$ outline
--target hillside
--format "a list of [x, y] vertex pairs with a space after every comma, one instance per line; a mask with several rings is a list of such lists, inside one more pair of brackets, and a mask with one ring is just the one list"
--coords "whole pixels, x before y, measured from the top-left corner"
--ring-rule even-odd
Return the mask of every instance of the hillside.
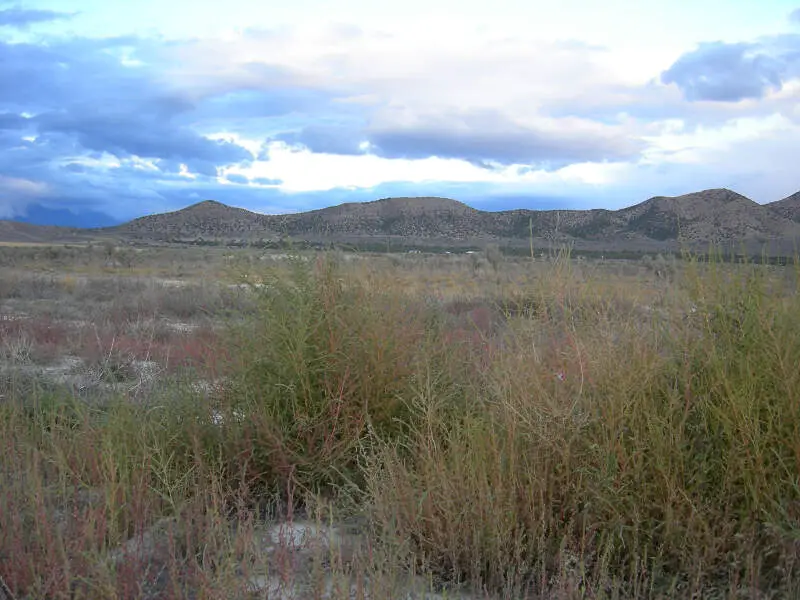
[[[759, 243], [769, 240], [792, 241], [800, 237], [800, 193], [778, 202], [763, 206], [729, 189], [711, 189], [675, 197], [656, 196], [636, 205], [618, 210], [515, 210], [492, 212], [478, 210], [452, 199], [431, 197], [388, 198], [362, 203], [349, 203], [301, 213], [281, 215], [265, 215], [207, 200], [174, 212], [145, 216], [115, 227], [91, 230], [94, 234], [107, 235], [141, 241], [241, 241], [274, 240], [287, 237], [312, 241], [347, 241], [397, 239], [412, 243], [433, 242], [439, 244], [476, 243], [489, 240], [510, 243], [527, 241], [532, 233], [535, 241], [568, 242], [580, 247], [647, 250], [674, 247], [680, 242], [692, 245], [725, 242], [744, 242]], [[15, 237], [62, 239], [69, 230], [51, 231], [17, 223], [17, 231], [0, 231], [0, 240]]]
[[0, 243], [18, 243], [22, 244], [41, 243], [75, 243], [91, 239], [91, 235], [85, 230], [64, 227], [44, 226], [15, 221], [0, 220]]
[[121, 225], [100, 230], [104, 232], [118, 234], [138, 239], [149, 239], [158, 240], [175, 239], [184, 240], [188, 239], [249, 238], [262, 234], [266, 227], [263, 216], [244, 209], [231, 207], [212, 200], [207, 200], [177, 211], [141, 217]]
[[303, 213], [266, 217], [265, 222], [271, 231], [293, 236], [342, 236], [351, 237], [374, 236], [397, 236], [413, 238], [439, 238], [462, 239], [481, 234], [480, 219], [481, 212], [457, 201], [444, 198], [416, 197], [412, 198], [389, 198], [363, 203], [349, 203]]
[[532, 229], [535, 238], [559, 240], [664, 242], [682, 240], [689, 242], [713, 242], [781, 238], [798, 235], [800, 228], [789, 220], [745, 197], [727, 189], [713, 189], [677, 197], [655, 197], [634, 206], [615, 211], [605, 210], [518, 210], [494, 212], [478, 211], [456, 201], [437, 198], [396, 198], [361, 204], [349, 204], [280, 218], [268, 217], [267, 222], [274, 230], [279, 222], [288, 234], [430, 237], [458, 240], [492, 238], [502, 239], [529, 238]]
[[791, 220], [795, 222], [800, 222], [800, 191], [799, 191], [783, 199], [766, 205], [766, 207], [770, 209], [780, 216]]
[[654, 239], [681, 239], [691, 242], [719, 242], [737, 240], [781, 238], [797, 235], [800, 230], [795, 224], [765, 207], [739, 194], [727, 189], [712, 189], [676, 197], [655, 197], [635, 206], [617, 211], [612, 220], [616, 229], [630, 236], [641, 236]]

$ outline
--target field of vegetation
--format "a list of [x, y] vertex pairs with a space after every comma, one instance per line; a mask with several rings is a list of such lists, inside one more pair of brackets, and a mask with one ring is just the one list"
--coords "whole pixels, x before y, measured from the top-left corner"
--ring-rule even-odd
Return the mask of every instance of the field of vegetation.
[[534, 259], [497, 254], [404, 255], [304, 251], [290, 256], [253, 249], [195, 248], [116, 248], [108, 244], [92, 247], [0, 247], [0, 599], [457, 598], [469, 599], [678, 598], [799, 598], [800, 590], [800, 267], [730, 263], [704, 257], [591, 260], [556, 251]]

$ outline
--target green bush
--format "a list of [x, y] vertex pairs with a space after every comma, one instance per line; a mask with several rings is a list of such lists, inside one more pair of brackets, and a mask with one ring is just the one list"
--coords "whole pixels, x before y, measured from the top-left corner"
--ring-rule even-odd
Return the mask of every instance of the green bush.
[[361, 460], [375, 439], [399, 439], [407, 435], [412, 416], [408, 403], [420, 371], [437, 360], [431, 341], [430, 319], [424, 307], [363, 287], [355, 279], [343, 277], [332, 260], [322, 258], [313, 264], [294, 259], [289, 276], [272, 274], [253, 289], [258, 296], [256, 316], [239, 327], [232, 342], [237, 350], [232, 380], [227, 392], [229, 416], [237, 410], [248, 417], [236, 430], [236, 456], [247, 455], [249, 469], [265, 480], [282, 486], [287, 479], [309, 491], [318, 492], [344, 485], [362, 487]]
[[[547, 573], [579, 580], [595, 589], [624, 589], [633, 596], [644, 581], [669, 598], [720, 585], [731, 593], [739, 585], [796, 591], [800, 526], [800, 303], [796, 294], [777, 298], [768, 292], [760, 267], [734, 268], [712, 263], [702, 275], [688, 270], [684, 282], [691, 303], [686, 315], [676, 315], [644, 336], [614, 315], [597, 314], [595, 322], [564, 324], [564, 347], [556, 350], [574, 369], [554, 378], [554, 368], [522, 333], [495, 359], [486, 376], [482, 401], [453, 421], [452, 414], [431, 409], [443, 400], [432, 393], [420, 410], [426, 424], [414, 430], [400, 454], [390, 442], [372, 463], [368, 479], [376, 517], [390, 537], [447, 580], [467, 580], [512, 594], [547, 593]], [[589, 295], [564, 299], [564, 304], [592, 301]], [[607, 333], [615, 333], [615, 346], [609, 346]]]

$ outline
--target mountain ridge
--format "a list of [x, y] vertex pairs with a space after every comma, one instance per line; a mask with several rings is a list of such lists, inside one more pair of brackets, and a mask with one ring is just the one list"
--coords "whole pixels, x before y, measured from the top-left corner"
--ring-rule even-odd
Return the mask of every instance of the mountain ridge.
[[[350, 202], [304, 212], [275, 215], [267, 215], [227, 205], [214, 200], [205, 200], [175, 211], [143, 216], [119, 225], [91, 229], [57, 228], [41, 229], [42, 237], [79, 237], [85, 235], [113, 236], [134, 241], [153, 242], [232, 241], [247, 242], [292, 238], [315, 242], [381, 239], [459, 243], [495, 241], [513, 243], [531, 239], [583, 244], [587, 246], [666, 247], [680, 243], [696, 244], [800, 239], [800, 191], [779, 201], [762, 205], [728, 188], [714, 188], [677, 196], [654, 196], [640, 203], [620, 209], [556, 210], [516, 209], [492, 212], [479, 210], [457, 200], [439, 197], [393, 197], [364, 202]], [[0, 242], [5, 232], [15, 228], [0, 225]], [[26, 238], [35, 237], [35, 230], [25, 230]]]

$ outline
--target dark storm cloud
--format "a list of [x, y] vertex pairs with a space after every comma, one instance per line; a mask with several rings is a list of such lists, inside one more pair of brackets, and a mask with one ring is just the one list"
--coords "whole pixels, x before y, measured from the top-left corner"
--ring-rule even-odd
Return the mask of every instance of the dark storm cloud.
[[72, 18], [75, 14], [49, 10], [40, 10], [15, 7], [16, 8], [0, 9], [0, 27], [10, 27], [23, 28], [34, 24], [47, 22], [64, 19]]
[[40, 131], [73, 134], [84, 148], [107, 152], [120, 156], [158, 157], [183, 162], [193, 171], [212, 175], [216, 174], [216, 165], [229, 164], [251, 159], [252, 155], [246, 149], [226, 141], [216, 141], [208, 139], [187, 128], [177, 127], [166, 121], [141, 115], [132, 120], [125, 114], [116, 113], [75, 115], [54, 112], [35, 117]]
[[144, 43], [133, 38], [107, 40], [77, 40], [44, 46], [29, 44], [0, 44], [0, 79], [5, 83], [0, 89], [0, 109], [5, 108], [2, 121], [19, 126], [24, 123], [19, 112], [26, 111], [36, 114], [29, 121], [35, 124], [38, 134], [46, 138], [53, 133], [71, 136], [83, 150], [106, 152], [122, 157], [134, 155], [183, 161], [199, 172], [212, 173], [217, 166], [251, 159], [251, 154], [241, 147], [228, 141], [211, 141], [179, 122], [179, 117], [192, 110], [193, 104], [160, 84], [151, 67], [124, 67], [115, 53], [134, 52]]
[[742, 43], [730, 44], [722, 42], [702, 43], [698, 48], [681, 56], [670, 68], [662, 73], [661, 82], [668, 84], [675, 84], [689, 101], [708, 101], [735, 102], [745, 99], [760, 99], [771, 91], [782, 89], [784, 83], [800, 74], [800, 35], [785, 35], [754, 43]]

